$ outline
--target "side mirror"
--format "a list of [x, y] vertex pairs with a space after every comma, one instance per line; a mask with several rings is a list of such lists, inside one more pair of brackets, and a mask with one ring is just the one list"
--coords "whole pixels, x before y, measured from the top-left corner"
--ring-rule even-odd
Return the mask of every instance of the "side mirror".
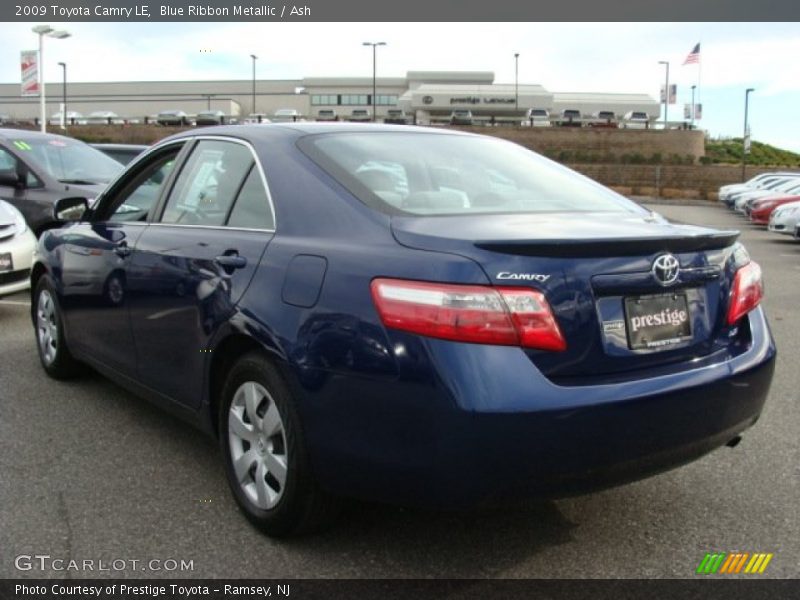
[[16, 170], [12, 169], [4, 169], [0, 171], [0, 186], [5, 186], [17, 188], [21, 188], [24, 180]]
[[53, 208], [53, 218], [59, 222], [80, 220], [83, 215], [87, 212], [89, 207], [87, 198], [83, 197], [69, 197], [63, 198], [56, 201]]

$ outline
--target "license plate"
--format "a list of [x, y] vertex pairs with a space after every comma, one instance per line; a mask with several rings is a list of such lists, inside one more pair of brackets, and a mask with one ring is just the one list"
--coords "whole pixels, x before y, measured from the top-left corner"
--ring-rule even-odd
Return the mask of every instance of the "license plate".
[[0, 272], [13, 271], [13, 261], [11, 253], [0, 253]]
[[692, 337], [691, 326], [691, 319], [685, 294], [655, 295], [624, 298], [628, 342], [630, 349], [652, 349], [666, 347], [686, 341]]

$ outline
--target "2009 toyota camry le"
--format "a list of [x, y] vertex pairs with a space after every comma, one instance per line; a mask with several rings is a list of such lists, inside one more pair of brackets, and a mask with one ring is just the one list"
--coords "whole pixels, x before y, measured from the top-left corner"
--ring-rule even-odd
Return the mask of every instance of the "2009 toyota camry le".
[[220, 127], [182, 133], [164, 140], [131, 163], [88, 210], [83, 198], [61, 199], [55, 217], [84, 212], [78, 220], [41, 236], [32, 272], [32, 316], [41, 363], [49, 376], [72, 377], [84, 363], [217, 436], [233, 495], [247, 518], [273, 536], [300, 532], [318, 525], [342, 496], [419, 506], [464, 507], [510, 497], [572, 494], [636, 479], [685, 463], [727, 443], [732, 445], [759, 417], [770, 385], [776, 350], [761, 304], [762, 272], [732, 232], [674, 224], [590, 180], [514, 144], [483, 136], [401, 126], [323, 123]]

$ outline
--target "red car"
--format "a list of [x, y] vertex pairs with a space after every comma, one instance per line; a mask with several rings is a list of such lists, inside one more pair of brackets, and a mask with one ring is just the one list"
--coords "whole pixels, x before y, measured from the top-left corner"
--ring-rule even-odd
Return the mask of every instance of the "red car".
[[755, 202], [750, 212], [749, 216], [752, 223], [760, 225], [768, 225], [771, 213], [781, 205], [800, 200], [800, 195], [795, 195], [791, 196], [765, 198]]

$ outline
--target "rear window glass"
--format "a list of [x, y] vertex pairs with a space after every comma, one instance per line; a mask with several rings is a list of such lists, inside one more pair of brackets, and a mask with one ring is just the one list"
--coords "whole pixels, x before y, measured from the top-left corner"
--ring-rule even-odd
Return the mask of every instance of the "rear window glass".
[[584, 212], [642, 212], [639, 207], [625, 198], [587, 178], [515, 144], [493, 138], [429, 133], [374, 132], [325, 134], [307, 137], [300, 144], [302, 150], [364, 203], [387, 213], [429, 215], [487, 213]]

